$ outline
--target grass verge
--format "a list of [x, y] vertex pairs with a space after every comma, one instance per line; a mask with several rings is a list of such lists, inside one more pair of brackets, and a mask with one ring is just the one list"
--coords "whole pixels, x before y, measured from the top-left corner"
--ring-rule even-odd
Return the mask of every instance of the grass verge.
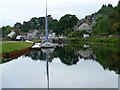
[[0, 41], [0, 46], [2, 46], [2, 50], [0, 50], [0, 54], [3, 54], [12, 52], [20, 50], [28, 47], [32, 46], [32, 43], [30, 43], [22, 41], [14, 41], [16, 42], [8, 41], [2, 41], [1, 43]]

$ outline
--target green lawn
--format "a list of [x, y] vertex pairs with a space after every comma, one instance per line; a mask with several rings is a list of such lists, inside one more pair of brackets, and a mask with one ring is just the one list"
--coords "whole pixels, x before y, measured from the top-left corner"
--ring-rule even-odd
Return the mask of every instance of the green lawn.
[[15, 51], [26, 48], [32, 46], [32, 43], [30, 43], [22, 41], [3, 41], [1, 42], [0, 43], [0, 48], [2, 45], [2, 49], [0, 49], [0, 53], [2, 54], [11, 52]]

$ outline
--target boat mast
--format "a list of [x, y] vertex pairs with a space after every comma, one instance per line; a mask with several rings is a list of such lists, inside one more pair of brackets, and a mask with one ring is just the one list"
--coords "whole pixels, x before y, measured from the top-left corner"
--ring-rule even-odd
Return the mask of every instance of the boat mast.
[[45, 25], [45, 41], [48, 41], [48, 22], [47, 9], [47, 0], [46, 1], [46, 12]]

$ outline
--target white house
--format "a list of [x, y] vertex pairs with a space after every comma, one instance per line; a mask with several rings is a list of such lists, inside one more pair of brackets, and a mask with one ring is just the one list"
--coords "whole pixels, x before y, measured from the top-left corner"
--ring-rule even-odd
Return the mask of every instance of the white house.
[[11, 38], [16, 34], [13, 29], [11, 32], [11, 34], [10, 32], [7, 36]]
[[39, 38], [39, 34], [38, 30], [30, 30], [27, 34], [27, 39], [31, 40], [34, 39], [38, 39]]

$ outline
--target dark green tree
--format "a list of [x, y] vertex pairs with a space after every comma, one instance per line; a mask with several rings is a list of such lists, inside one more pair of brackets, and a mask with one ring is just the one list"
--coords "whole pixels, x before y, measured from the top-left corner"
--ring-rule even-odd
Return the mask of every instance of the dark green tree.
[[12, 27], [8, 25], [9, 26], [3, 26], [2, 29], [2, 37], [6, 37], [11, 31], [12, 29], [13, 31], [13, 27]]
[[26, 22], [24, 21], [22, 26], [21, 27], [21, 31], [24, 32], [28, 32], [31, 28], [31, 23], [30, 22]]
[[117, 10], [120, 15], [120, 0], [119, 1], [117, 6]]
[[59, 32], [60, 34], [64, 34], [64, 30], [68, 28], [73, 29], [73, 28], [77, 23], [78, 19], [75, 15], [67, 14], [66, 15], [60, 18], [59, 22], [58, 26], [59, 24], [59, 28], [57, 29], [61, 30]]

